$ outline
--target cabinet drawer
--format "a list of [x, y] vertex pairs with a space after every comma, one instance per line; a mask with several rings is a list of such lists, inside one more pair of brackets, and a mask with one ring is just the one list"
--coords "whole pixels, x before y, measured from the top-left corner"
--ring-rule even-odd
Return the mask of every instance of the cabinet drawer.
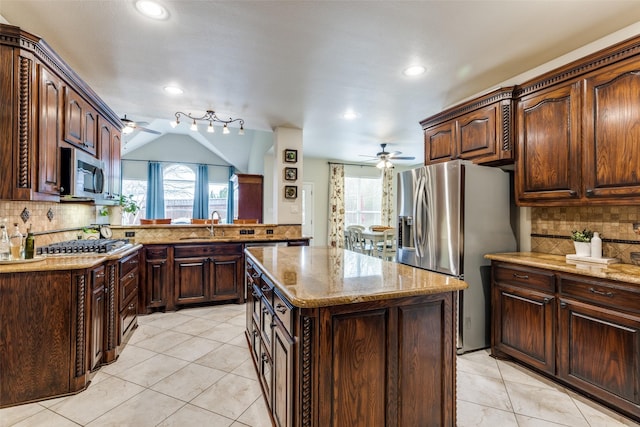
[[217, 255], [227, 255], [242, 254], [242, 244], [223, 244], [215, 243], [217, 244], [201, 245], [176, 245], [174, 249], [174, 257], [177, 258], [202, 257]]
[[274, 311], [277, 317], [282, 323], [287, 332], [292, 336], [291, 326], [292, 324], [293, 308], [283, 297], [282, 298], [276, 290], [273, 294], [274, 302], [274, 306], [273, 304]]
[[169, 248], [164, 246], [162, 247], [151, 247], [145, 248], [145, 251], [146, 259], [150, 260], [157, 259], [164, 259], [168, 258], [168, 252]]
[[548, 291], [553, 293], [555, 291], [554, 280], [554, 274], [547, 271], [534, 269], [530, 268], [503, 264], [495, 264], [493, 270], [493, 281], [498, 282], [516, 284], [524, 286]]
[[636, 313], [640, 313], [640, 289], [634, 289], [628, 286], [608, 282], [563, 276], [560, 276], [560, 295], [563, 297], [570, 297], [582, 301], [589, 302], [619, 310], [625, 310]]
[[268, 303], [272, 309], [273, 305], [273, 292], [274, 286], [269, 279], [264, 276], [262, 276], [259, 282], [255, 283], [258, 285], [263, 297]]
[[137, 315], [137, 292], [132, 295], [130, 299], [124, 307], [120, 312], [120, 322], [121, 338], [128, 334], [131, 329], [136, 325]]
[[137, 292], [138, 286], [138, 277], [137, 270], [135, 270], [130, 272], [121, 280], [120, 285], [120, 308], [121, 310], [125, 308], [125, 303], [130, 299], [132, 294]]
[[122, 279], [133, 270], [137, 268], [139, 263], [138, 256], [137, 252], [124, 258], [119, 261], [120, 267], [120, 278]]

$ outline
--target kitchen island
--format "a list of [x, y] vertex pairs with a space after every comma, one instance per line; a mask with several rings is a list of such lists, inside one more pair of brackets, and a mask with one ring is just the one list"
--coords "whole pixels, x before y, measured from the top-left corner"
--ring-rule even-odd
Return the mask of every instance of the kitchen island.
[[247, 325], [246, 334], [267, 405], [276, 426], [412, 426], [423, 425], [456, 426], [456, 403], [455, 334], [456, 292], [467, 287], [465, 282], [446, 276], [341, 249], [321, 247], [255, 247], [246, 249]]

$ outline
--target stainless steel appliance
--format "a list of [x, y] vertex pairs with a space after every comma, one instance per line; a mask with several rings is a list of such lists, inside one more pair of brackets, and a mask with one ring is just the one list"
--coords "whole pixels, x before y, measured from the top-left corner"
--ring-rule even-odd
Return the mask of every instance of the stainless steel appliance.
[[398, 174], [398, 241], [397, 262], [461, 278], [469, 284], [469, 288], [458, 293], [458, 330], [457, 345], [459, 353], [489, 347], [490, 262], [483, 257], [485, 253], [516, 251], [515, 233], [511, 225], [510, 180], [509, 174], [501, 169], [476, 165], [470, 162], [458, 160], [419, 168]]
[[60, 161], [61, 177], [61, 181], [60, 201], [100, 201], [103, 197], [104, 184], [105, 180], [104, 162], [80, 150], [73, 148], [62, 147], [60, 150], [61, 156]]
[[100, 255], [110, 255], [132, 247], [128, 239], [85, 239], [81, 240], [73, 240], [60, 242], [40, 247], [36, 249], [38, 255], [89, 255], [93, 254]]

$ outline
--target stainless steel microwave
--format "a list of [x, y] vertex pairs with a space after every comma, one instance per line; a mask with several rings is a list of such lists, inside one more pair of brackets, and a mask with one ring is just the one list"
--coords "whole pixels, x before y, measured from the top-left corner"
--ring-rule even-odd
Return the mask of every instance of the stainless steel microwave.
[[61, 158], [60, 167], [61, 171], [60, 190], [61, 201], [91, 201], [102, 200], [105, 181], [105, 167], [104, 162], [80, 150], [72, 148], [61, 147]]

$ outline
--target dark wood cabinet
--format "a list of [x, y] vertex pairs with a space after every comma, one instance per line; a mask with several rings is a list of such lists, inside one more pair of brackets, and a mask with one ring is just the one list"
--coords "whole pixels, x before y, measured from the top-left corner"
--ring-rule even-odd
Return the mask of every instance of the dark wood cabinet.
[[277, 426], [413, 426], [424, 425], [455, 426], [455, 350], [454, 335], [456, 304], [453, 293], [315, 308], [294, 307], [252, 260], [247, 257], [246, 266], [247, 291], [250, 295], [247, 307], [247, 338], [273, 424]]
[[558, 350], [558, 377], [577, 388], [621, 409], [628, 414], [633, 414], [636, 420], [640, 420], [640, 338], [640, 290], [633, 286], [613, 282], [559, 275], [560, 296]]
[[640, 291], [636, 285], [613, 281], [492, 261], [492, 354], [498, 358], [511, 357], [546, 374], [568, 386], [591, 397], [640, 422]]
[[139, 300], [141, 305], [139, 308], [139, 313], [147, 313], [156, 309], [173, 309], [172, 298], [173, 292], [171, 288], [173, 281], [172, 270], [171, 266], [173, 253], [173, 247], [165, 245], [150, 245], [144, 247], [143, 251], [144, 267], [144, 281], [143, 294]]
[[62, 100], [63, 81], [40, 63], [37, 68], [39, 87], [39, 98], [38, 102], [39, 110], [38, 118], [39, 122], [37, 165], [37, 192], [58, 197], [60, 193], [59, 181], [60, 177], [59, 165], [60, 161], [58, 148], [61, 140]]
[[242, 293], [243, 257], [242, 253], [243, 249], [242, 244], [224, 243], [219, 244], [195, 245], [175, 245], [174, 250], [174, 305], [184, 305], [233, 299], [238, 300], [244, 300]]
[[580, 98], [581, 86], [578, 82], [525, 97], [519, 101], [517, 112], [518, 136], [518, 148], [516, 180], [518, 198], [519, 202], [536, 201], [553, 201], [577, 199], [581, 198], [581, 147]]
[[640, 105], [637, 101], [637, 95], [640, 91], [640, 58], [634, 58], [615, 65], [607, 67], [585, 80], [584, 117], [584, 157], [582, 173], [585, 195], [590, 201], [597, 199], [618, 199], [622, 201], [630, 198], [629, 203], [640, 201], [640, 125]]
[[71, 87], [64, 87], [64, 140], [69, 143], [95, 156], [97, 155], [98, 122], [97, 111], [76, 92]]
[[513, 86], [496, 90], [486, 95], [448, 109], [434, 116], [428, 118], [420, 122], [424, 130], [425, 160], [425, 165], [457, 159], [471, 160], [475, 163], [492, 165], [512, 163], [514, 159], [513, 146], [513, 121]]
[[116, 305], [118, 312], [113, 314], [120, 316], [117, 331], [118, 336], [117, 345], [120, 350], [129, 339], [137, 325], [137, 319], [138, 301], [140, 277], [140, 270], [139, 266], [140, 260], [140, 250], [126, 256], [118, 261], [119, 278], [117, 288], [119, 293]]
[[105, 305], [105, 267], [101, 266], [91, 270], [91, 291], [90, 314], [90, 335], [89, 339], [90, 345], [90, 355], [89, 370], [93, 371], [102, 363], [105, 350], [105, 330], [107, 323], [107, 311]]
[[10, 406], [31, 401], [54, 397], [79, 391], [86, 387], [88, 380], [87, 375], [88, 347], [87, 338], [91, 323], [89, 314], [90, 296], [90, 279], [85, 271], [50, 271], [0, 274], [0, 322], [2, 329], [0, 336], [0, 370], [2, 377], [0, 399], [0, 407]]
[[502, 353], [510, 355], [550, 374], [555, 373], [555, 332], [556, 328], [555, 315], [555, 285], [553, 273], [535, 269], [494, 264], [492, 268], [493, 285], [492, 290], [492, 351], [496, 354]]
[[256, 219], [259, 224], [263, 222], [263, 175], [241, 174], [235, 174], [231, 179], [234, 186], [234, 208], [233, 219]]
[[98, 120], [98, 145], [100, 149], [100, 159], [105, 163], [105, 183], [103, 195], [103, 201], [107, 204], [118, 204], [121, 193], [121, 166], [120, 162], [121, 142], [121, 134], [112, 124], [99, 115]]

